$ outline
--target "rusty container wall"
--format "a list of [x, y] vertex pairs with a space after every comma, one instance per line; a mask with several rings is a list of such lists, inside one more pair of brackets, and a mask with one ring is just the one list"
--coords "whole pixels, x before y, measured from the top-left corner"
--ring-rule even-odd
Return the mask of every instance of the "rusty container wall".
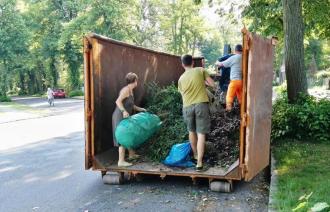
[[271, 39], [266, 39], [252, 33], [247, 33], [248, 41], [248, 67], [246, 79], [247, 84], [246, 93], [246, 110], [244, 115], [246, 124], [245, 147], [244, 163], [245, 167], [245, 174], [244, 179], [248, 181], [258, 174], [261, 170], [268, 166], [269, 162], [270, 142], [271, 121], [272, 105], [272, 89], [273, 69], [274, 47]]
[[[144, 84], [153, 81], [159, 83], [159, 85], [168, 85], [174, 82], [175, 84], [184, 70], [181, 65], [180, 57], [150, 50], [120, 42], [97, 35], [91, 34], [88, 39], [92, 45], [93, 57], [93, 70], [92, 72], [94, 84], [94, 122], [95, 126], [93, 134], [94, 138], [94, 146], [95, 150], [94, 154], [100, 153], [112, 147], [112, 125], [111, 120], [112, 114], [115, 108], [115, 102], [121, 88], [125, 86], [125, 75], [130, 72], [134, 72], [139, 76], [138, 86], [134, 93], [136, 106], [140, 104], [145, 94]], [[201, 64], [201, 58], [196, 58], [195, 62], [197, 65]]]

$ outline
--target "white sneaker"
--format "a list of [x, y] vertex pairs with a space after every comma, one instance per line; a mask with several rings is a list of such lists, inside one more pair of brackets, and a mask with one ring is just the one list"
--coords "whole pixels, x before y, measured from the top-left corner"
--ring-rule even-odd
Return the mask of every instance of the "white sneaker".
[[118, 162], [118, 167], [128, 167], [133, 165], [134, 164], [124, 161], [122, 162]]

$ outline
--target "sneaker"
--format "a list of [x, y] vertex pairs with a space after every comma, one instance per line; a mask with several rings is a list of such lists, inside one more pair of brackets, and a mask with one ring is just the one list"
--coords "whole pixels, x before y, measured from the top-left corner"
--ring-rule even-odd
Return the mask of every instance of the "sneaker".
[[122, 162], [118, 162], [118, 167], [128, 167], [133, 165], [134, 164], [124, 161]]
[[141, 156], [137, 154], [132, 155], [134, 156], [129, 156], [129, 158], [127, 159], [132, 160], [136, 160], [140, 158]]
[[204, 172], [208, 170], [208, 167], [206, 166], [197, 166], [197, 164], [195, 168], [196, 172]]
[[195, 168], [197, 172], [202, 172], [203, 170], [203, 166], [197, 166], [197, 164]]

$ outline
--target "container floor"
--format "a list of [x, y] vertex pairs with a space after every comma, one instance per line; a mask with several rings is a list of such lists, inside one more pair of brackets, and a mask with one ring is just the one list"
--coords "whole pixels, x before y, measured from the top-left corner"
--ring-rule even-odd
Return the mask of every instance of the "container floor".
[[102, 153], [95, 156], [97, 163], [108, 170], [113, 171], [124, 171], [141, 173], [158, 174], [162, 175], [162, 174], [178, 176], [192, 176], [196, 175], [215, 176], [225, 176], [231, 171], [239, 165], [239, 160], [237, 159], [228, 169], [217, 167], [209, 167], [206, 171], [200, 172], [196, 172], [194, 167], [190, 168], [169, 167], [159, 163], [142, 161], [133, 163], [135, 165], [128, 167], [118, 167], [117, 164], [118, 152], [117, 148], [114, 148]]

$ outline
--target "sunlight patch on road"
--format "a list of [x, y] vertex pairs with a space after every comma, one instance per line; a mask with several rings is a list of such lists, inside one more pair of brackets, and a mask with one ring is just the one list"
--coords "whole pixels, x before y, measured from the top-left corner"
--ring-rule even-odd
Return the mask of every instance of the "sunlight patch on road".
[[66, 100], [68, 99], [62, 100], [64, 99], [59, 100], [55, 99], [54, 102], [55, 106], [54, 107], [50, 107], [47, 101], [47, 100], [46, 98], [44, 102], [38, 102], [29, 104], [30, 107], [40, 107], [42, 106], [49, 107], [49, 109], [54, 108], [56, 108], [57, 105], [64, 105], [62, 106], [69, 104], [80, 103], [83, 101], [79, 100]]
[[1, 139], [0, 146], [0, 151], [6, 150], [24, 145], [54, 138], [59, 137], [65, 136], [75, 132], [82, 132], [84, 129], [84, 121], [83, 110], [78, 110], [77, 112], [73, 113], [59, 115], [26, 120], [22, 121], [12, 122], [4, 124], [0, 124]]
[[2, 165], [6, 165], [11, 163], [12, 162], [7, 160], [5, 161], [0, 161], [0, 167]]
[[2, 173], [16, 170], [22, 166], [10, 166], [8, 167], [2, 168], [0, 169], [0, 173]]
[[72, 175], [73, 173], [73, 172], [68, 170], [65, 170], [61, 171], [53, 177], [48, 180], [51, 181], [55, 181], [63, 179], [68, 177]]
[[24, 183], [32, 183], [38, 181], [42, 180], [41, 179], [41, 178], [36, 176], [33, 174], [29, 174], [27, 175], [26, 175], [23, 177]]

